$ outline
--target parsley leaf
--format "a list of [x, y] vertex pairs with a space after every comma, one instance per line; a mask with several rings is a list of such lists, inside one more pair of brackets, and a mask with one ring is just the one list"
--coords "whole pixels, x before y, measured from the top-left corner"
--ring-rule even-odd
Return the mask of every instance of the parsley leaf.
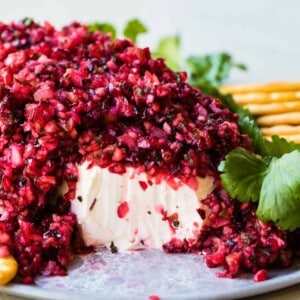
[[279, 158], [274, 157], [271, 162], [261, 188], [259, 203], [257, 211], [257, 216], [264, 221], [272, 221], [280, 225], [284, 230], [293, 230], [300, 227], [300, 220], [299, 216], [300, 208], [300, 152], [296, 150]]
[[111, 34], [111, 38], [114, 39], [116, 38], [116, 30], [114, 26], [110, 23], [102, 23], [96, 22], [88, 25], [88, 30], [91, 32], [100, 31], [104, 33], [109, 33]]
[[153, 57], [158, 58], [164, 58], [168, 67], [172, 69], [173, 71], [177, 71], [181, 70], [180, 63], [179, 65], [180, 57], [180, 40], [179, 36], [170, 36], [172, 37], [167, 37], [160, 40], [156, 50], [152, 54]]
[[257, 217], [266, 222], [269, 221], [276, 223], [286, 230], [293, 230], [300, 227], [300, 220], [299, 216], [300, 208], [300, 151], [296, 150], [278, 157], [268, 157], [262, 158], [242, 148], [238, 148], [228, 153], [217, 169], [222, 172], [221, 177], [223, 187], [226, 189], [231, 197], [243, 202], [258, 202]]
[[236, 63], [233, 60], [232, 56], [224, 52], [219, 53], [215, 54], [200, 56], [190, 56], [187, 60], [187, 65], [189, 66], [191, 79], [190, 81], [192, 85], [200, 87], [208, 84], [218, 88], [222, 84], [224, 80], [228, 78], [231, 69], [236, 68], [243, 70], [246, 70], [246, 66], [242, 64]]
[[267, 147], [268, 154], [276, 157], [280, 157], [284, 154], [289, 153], [295, 150], [299, 150], [300, 152], [300, 144], [296, 144], [295, 142], [289, 142], [285, 139], [278, 136], [274, 135], [271, 141], [265, 141], [266, 149]]
[[128, 21], [123, 31], [124, 36], [130, 39], [135, 43], [137, 42], [137, 38], [140, 34], [145, 33], [147, 32], [147, 28], [145, 26], [140, 20], [136, 19], [131, 19], [133, 20]]
[[223, 187], [226, 189], [231, 197], [238, 199], [243, 202], [250, 202], [248, 201], [256, 202], [258, 201], [262, 183], [264, 177], [267, 170], [268, 166], [267, 162], [257, 156], [253, 153], [246, 150], [242, 148], [237, 148], [226, 155], [225, 160], [220, 163], [218, 170], [222, 172], [221, 177]]
[[252, 116], [250, 116], [241, 109], [236, 112], [240, 115], [239, 116], [238, 122], [241, 129], [242, 133], [246, 134], [252, 139], [253, 149], [254, 147], [254, 152], [263, 156], [264, 156], [268, 153], [268, 149], [266, 145], [266, 141], [263, 136], [260, 130]]

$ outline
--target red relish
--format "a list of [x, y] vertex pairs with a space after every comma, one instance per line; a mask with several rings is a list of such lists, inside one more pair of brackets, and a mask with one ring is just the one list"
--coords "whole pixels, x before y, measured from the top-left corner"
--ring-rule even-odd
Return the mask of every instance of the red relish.
[[[151, 177], [166, 180], [176, 188], [175, 178], [180, 178], [189, 185], [193, 185], [195, 177], [214, 176], [216, 188], [203, 202], [210, 210], [199, 241], [181, 241], [173, 240], [164, 246], [164, 250], [171, 253], [202, 251], [209, 267], [224, 266], [226, 271], [219, 276], [234, 277], [242, 267], [256, 272], [256, 281], [267, 278], [264, 268], [276, 262], [283, 262], [287, 266], [291, 261], [291, 251], [287, 250], [286, 233], [272, 224], [265, 224], [255, 217], [255, 206], [238, 202], [230, 198], [221, 186], [217, 166], [227, 153], [238, 146], [251, 149], [251, 142], [247, 136], [241, 134], [237, 122], [237, 115], [231, 113], [219, 100], [205, 94], [188, 84], [186, 72], [173, 72], [166, 65], [163, 59], [153, 59], [148, 48], [138, 48], [129, 40], [111, 40], [109, 35], [98, 32], [90, 33], [86, 25], [75, 23], [58, 30], [48, 23], [40, 24], [25, 21], [20, 23], [0, 24], [0, 237], [1, 253], [11, 253], [18, 261], [20, 278], [25, 283], [32, 283], [36, 275], [65, 275], [67, 265], [83, 247], [80, 237], [76, 229], [76, 216], [70, 212], [70, 202], [75, 196], [76, 183], [78, 179], [77, 165], [87, 160], [114, 173], [123, 174], [128, 166], [140, 169]], [[70, 189], [65, 196], [55, 197], [55, 193], [64, 181]], [[120, 215], [126, 215], [126, 204], [120, 207]], [[178, 226], [176, 216], [170, 221], [170, 226]], [[145, 191], [149, 183], [140, 182]]]

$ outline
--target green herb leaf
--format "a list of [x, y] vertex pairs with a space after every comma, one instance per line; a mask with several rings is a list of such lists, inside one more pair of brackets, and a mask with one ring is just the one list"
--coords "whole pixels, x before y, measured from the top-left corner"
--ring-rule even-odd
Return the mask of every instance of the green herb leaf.
[[300, 152], [300, 144], [296, 144], [295, 142], [289, 142], [285, 139], [278, 136], [274, 135], [271, 141], [265, 141], [266, 147], [269, 155], [275, 156], [276, 157], [280, 157], [284, 154], [289, 153], [295, 150], [299, 150]]
[[245, 110], [242, 109], [237, 111], [239, 115], [239, 117], [238, 122], [241, 129], [241, 132], [248, 135], [252, 140], [253, 145], [254, 149], [254, 152], [263, 156], [267, 155], [268, 153], [268, 149], [266, 146], [266, 141], [263, 136], [261, 132], [254, 119], [246, 113], [245, 114]]
[[111, 34], [111, 38], [114, 39], [116, 38], [116, 30], [114, 26], [110, 23], [102, 23], [96, 22], [88, 25], [88, 28], [89, 32], [101, 31], [101, 32], [105, 33], [109, 33]]
[[296, 150], [284, 155], [280, 158], [273, 158], [271, 162], [261, 188], [260, 198], [257, 212], [257, 216], [264, 221], [272, 221], [280, 225], [284, 230], [293, 230], [300, 227], [300, 219], [299, 215], [300, 209], [300, 152]]
[[225, 79], [227, 79], [232, 68], [237, 68], [242, 70], [246, 70], [246, 66], [242, 64], [238, 64], [234, 62], [232, 56], [227, 53], [223, 52], [222, 53], [200, 56], [190, 56], [186, 61], [190, 69], [191, 84], [199, 87], [207, 84], [211, 85], [215, 87], [219, 87]]
[[222, 172], [221, 177], [223, 187], [227, 190], [230, 196], [244, 202], [248, 202], [250, 201], [255, 202], [259, 200], [259, 195], [264, 176], [267, 170], [268, 166], [267, 162], [257, 156], [253, 153], [246, 150], [242, 148], [237, 148], [226, 155], [225, 160], [220, 163], [218, 170]]
[[179, 36], [174, 36], [170, 37], [167, 37], [161, 40], [160, 41], [157, 48], [155, 52], [152, 53], [152, 56], [156, 58], [164, 58], [168, 67], [175, 71], [179, 71], [181, 68], [179, 63], [180, 59], [180, 40]]
[[147, 28], [145, 26], [140, 20], [136, 19], [129, 20], [125, 27], [123, 32], [124, 36], [130, 39], [136, 44], [137, 38], [140, 34], [145, 33], [147, 32]]

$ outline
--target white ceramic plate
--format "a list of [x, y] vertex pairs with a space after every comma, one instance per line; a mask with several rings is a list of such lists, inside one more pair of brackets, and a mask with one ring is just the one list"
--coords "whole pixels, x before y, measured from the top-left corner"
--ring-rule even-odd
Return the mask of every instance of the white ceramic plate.
[[150, 295], [157, 295], [162, 299], [233, 299], [258, 295], [300, 283], [300, 262], [296, 262], [292, 267], [284, 270], [274, 270], [270, 272], [270, 280], [254, 284], [251, 274], [242, 274], [239, 278], [231, 279], [220, 279], [214, 275], [219, 269], [208, 269], [201, 255], [187, 254], [166, 254], [160, 251], [148, 250], [129, 253], [121, 253], [113, 254], [108, 251], [104, 251], [79, 257], [69, 268], [69, 276], [59, 277], [38, 278], [36, 286], [29, 286], [17, 284], [13, 284], [0, 288], [2, 292], [18, 296], [29, 297], [33, 299], [90, 299], [148, 299]]

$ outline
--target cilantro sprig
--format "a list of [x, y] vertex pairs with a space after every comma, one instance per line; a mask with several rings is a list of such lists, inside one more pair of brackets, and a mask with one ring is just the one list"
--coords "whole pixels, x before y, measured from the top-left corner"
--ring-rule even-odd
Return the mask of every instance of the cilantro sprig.
[[270, 141], [265, 139], [249, 112], [238, 108], [231, 101], [232, 98], [228, 94], [229, 99], [228, 106], [231, 110], [239, 114], [239, 124], [242, 132], [249, 135], [253, 140], [254, 153], [241, 148], [233, 150], [226, 155], [225, 160], [221, 162], [218, 169], [221, 173], [222, 184], [231, 197], [243, 202], [258, 202], [257, 217], [266, 222], [271, 221], [282, 227], [283, 229], [292, 231], [300, 227], [300, 153], [300, 145], [286, 140], [275, 135]]
[[253, 152], [247, 151], [242, 148], [238, 148], [226, 156], [226, 160], [221, 162], [219, 166], [219, 171], [224, 172], [221, 174], [221, 178], [223, 186], [229, 192], [230, 196], [244, 202], [251, 202], [249, 201], [257, 202], [261, 188], [263, 179], [267, 171], [268, 165], [267, 161], [266, 161], [261, 158], [256, 156]]
[[267, 169], [267, 172], [263, 179], [259, 198], [259, 202], [257, 212], [257, 216], [264, 221], [272, 221], [279, 224], [283, 228], [287, 230], [293, 230], [300, 227], [300, 220], [299, 216], [300, 208], [300, 152], [296, 150], [282, 156], [281, 158], [273, 157]]
[[[295, 150], [286, 153], [279, 157], [273, 156], [267, 156], [263, 158], [242, 148], [238, 148], [228, 153], [224, 161], [219, 166], [219, 171], [222, 172], [221, 177], [223, 186], [228, 192], [230, 196], [244, 202], [258, 202], [257, 216], [264, 221], [272, 221], [276, 223], [286, 230], [293, 230], [300, 227], [300, 220], [299, 216], [300, 208], [300, 150]], [[286, 144], [286, 140], [282, 143]]]
[[195, 86], [202, 87], [207, 85], [211, 85], [217, 87], [227, 79], [232, 69], [236, 68], [241, 70], [245, 70], [247, 69], [245, 65], [240, 63], [236, 63], [231, 55], [225, 52], [220, 52], [222, 53], [218, 53], [207, 55], [198, 56], [194, 55], [187, 58], [187, 64], [190, 69], [191, 84]]

